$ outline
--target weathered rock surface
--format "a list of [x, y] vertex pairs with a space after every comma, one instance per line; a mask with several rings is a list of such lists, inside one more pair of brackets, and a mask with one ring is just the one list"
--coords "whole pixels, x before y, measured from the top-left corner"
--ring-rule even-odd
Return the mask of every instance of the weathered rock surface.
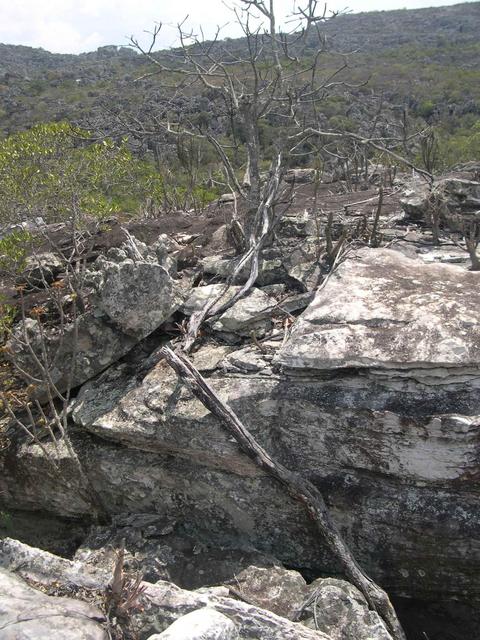
[[[187, 591], [163, 579], [154, 583], [143, 582], [144, 591], [139, 597], [139, 606], [130, 610], [131, 626], [142, 640], [160, 632], [161, 638], [200, 638], [211, 639], [231, 638], [275, 640], [330, 640], [329, 636], [309, 629], [304, 625], [290, 621], [252, 604], [230, 598], [228, 589], [220, 586]], [[86, 586], [84, 580], [92, 571], [91, 565], [78, 561], [69, 565], [67, 572], [65, 561], [22, 544], [21, 549], [23, 563], [11, 563], [11, 571], [29, 576], [40, 587], [47, 588], [53, 584], [58, 588]], [[5, 605], [5, 614], [9, 615], [10, 601], [5, 598], [2, 603], [2, 587], [8, 588], [10, 597], [22, 594], [25, 599], [36, 598], [43, 606], [43, 612], [46, 619], [61, 614], [74, 615], [78, 612], [89, 618], [103, 622], [103, 617], [95, 608], [80, 601], [48, 596], [29, 587], [15, 575], [0, 568], [0, 602]], [[95, 640], [104, 636], [88, 635], [80, 624], [77, 636], [69, 634], [68, 630], [62, 637], [83, 640]], [[290, 578], [291, 595], [301, 602], [303, 593], [296, 593], [295, 584]], [[277, 582], [281, 586], [281, 575], [286, 576], [289, 572], [274, 570]], [[97, 597], [104, 593], [105, 584], [94, 585]], [[14, 547], [14, 541], [10, 541], [8, 556]], [[75, 570], [79, 571], [79, 576], [75, 577]], [[55, 571], [60, 569], [55, 580]], [[80, 590], [77, 597], [83, 597]], [[30, 607], [36, 607], [36, 601]], [[39, 633], [38, 638], [45, 637]], [[250, 573], [256, 569], [252, 567]]]
[[125, 565], [130, 570], [143, 576], [146, 581], [155, 582], [160, 579], [172, 582], [185, 589], [197, 589], [232, 582], [241, 571], [251, 566], [260, 568], [278, 566], [279, 562], [272, 556], [268, 556], [250, 548], [234, 548], [203, 544], [193, 537], [176, 532], [181, 528], [177, 522], [154, 514], [145, 513], [115, 518], [115, 525], [108, 527], [93, 527], [89, 534], [75, 554], [74, 561], [90, 573], [112, 575], [118, 550], [124, 547]]
[[91, 589], [98, 589], [106, 586], [112, 574], [111, 567], [105, 571], [93, 565], [87, 566], [83, 563], [78, 561], [74, 562], [39, 549], [29, 546], [11, 538], [4, 538], [0, 543], [0, 568], [16, 574], [25, 579], [32, 580], [45, 586], [60, 583], [64, 586], [69, 585]]
[[237, 593], [248, 602], [252, 603], [294, 621], [309, 592], [305, 579], [296, 571], [286, 569], [280, 566], [272, 567], [260, 567], [251, 565], [236, 574], [235, 579], [231, 582], [233, 593]]
[[95, 270], [89, 274], [89, 279], [94, 283], [95, 289], [93, 304], [119, 329], [127, 335], [132, 335], [140, 339], [145, 337], [165, 321], [180, 305], [183, 300], [179, 286], [172, 278], [170, 273], [174, 266], [168, 257], [168, 247], [165, 239], [161, 239], [150, 248], [142, 243], [133, 240], [135, 248], [127, 246], [123, 249], [111, 249], [105, 257], [99, 257], [95, 264]]
[[4, 569], [0, 569], [0, 637], [5, 640], [107, 640], [108, 636], [101, 624], [106, 621], [100, 610], [82, 601], [64, 597], [52, 597], [30, 587], [22, 580]]
[[328, 286], [320, 291], [295, 326], [287, 345], [277, 356], [276, 362], [290, 368], [324, 370], [359, 367], [390, 369], [420, 370], [410, 377], [426, 375], [444, 377], [462, 374], [477, 376], [480, 372], [480, 331], [477, 293], [480, 282], [480, 275], [445, 265], [429, 265], [420, 268], [417, 262], [388, 249], [374, 250], [367, 249], [359, 252], [338, 268], [329, 281]]
[[[95, 289], [91, 297], [89, 310], [78, 318], [77, 326], [67, 322], [63, 329], [41, 327], [38, 320], [27, 318], [24, 327], [18, 327], [8, 345], [7, 355], [15, 360], [18, 366], [41, 380], [46, 379], [41, 369], [45, 364], [45, 358], [40, 355], [44, 346], [46, 350], [50, 377], [59, 390], [63, 391], [70, 385], [74, 387], [90, 379], [126, 354], [139, 342], [170, 317], [183, 301], [184, 295], [180, 286], [169, 273], [175, 268], [167, 254], [166, 240], [160, 239], [152, 248], [132, 239], [133, 245], [112, 249], [104, 256], [98, 258], [86, 279]], [[26, 342], [40, 358], [41, 366], [36, 362]], [[43, 385], [39, 384], [39, 395], [43, 394]]]
[[309, 603], [302, 612], [301, 619], [306, 626], [322, 631], [334, 640], [391, 640], [391, 637], [377, 613], [370, 610], [364, 597], [355, 587], [346, 581], [330, 578], [316, 580], [309, 587]]
[[253, 330], [263, 335], [271, 325], [270, 317], [277, 302], [261, 290], [254, 288], [248, 295], [238, 301], [221, 315], [213, 324], [212, 328], [216, 331], [222, 332], [235, 333], [241, 336], [248, 336]]
[[208, 607], [204, 607], [179, 618], [162, 633], [151, 636], [148, 640], [238, 640], [239, 636], [236, 626], [231, 619], [215, 610]]
[[470, 215], [480, 209], [480, 182], [456, 177], [447, 177], [436, 181], [431, 189], [425, 181], [415, 181], [406, 192], [401, 202], [402, 207], [409, 219], [419, 222], [425, 222], [431, 220], [432, 208], [436, 209], [442, 218], [446, 215]]
[[[206, 344], [193, 356], [215, 390], [237, 413], [270, 454], [291, 469], [300, 471], [322, 490], [336, 520], [363, 566], [390, 592], [428, 598], [478, 596], [480, 553], [479, 477], [479, 370], [478, 275], [450, 265], [426, 265], [420, 260], [410, 260], [398, 252], [371, 249], [348, 258], [331, 277], [296, 324], [284, 346], [272, 340], [263, 343], [264, 352], [251, 344], [236, 350], [220, 345]], [[301, 507], [241, 453], [210, 413], [190, 393], [163, 361], [141, 376], [111, 369], [82, 389], [71, 415], [79, 427], [78, 446], [92, 481], [112, 513], [155, 513], [183, 531], [211, 544], [238, 546], [240, 540], [289, 564], [319, 571], [336, 569]], [[45, 466], [40, 448], [23, 444], [0, 479], [1, 498], [8, 504], [23, 503], [26, 508], [78, 515], [88, 512], [75, 487], [37, 481]]]
[[197, 287], [193, 289], [181, 308], [182, 312], [188, 315], [200, 310], [208, 303], [218, 299], [218, 304], [223, 304], [230, 300], [240, 288], [235, 286], [227, 287], [223, 284], [211, 284]]
[[53, 252], [43, 252], [28, 257], [22, 275], [19, 279], [20, 282], [27, 282], [28, 284], [41, 287], [52, 282], [55, 278], [62, 270], [62, 262]]
[[143, 637], [148, 637], [148, 633], [160, 629], [165, 629], [176, 620], [187, 614], [204, 607], [208, 607], [223, 615], [233, 622], [238, 631], [239, 637], [243, 640], [305, 640], [329, 640], [328, 636], [319, 631], [312, 630], [298, 623], [292, 622], [263, 609], [217, 594], [215, 589], [194, 592], [183, 590], [167, 582], [160, 581], [153, 585], [147, 584], [144, 600], [144, 611], [135, 616], [137, 622], [142, 629]]

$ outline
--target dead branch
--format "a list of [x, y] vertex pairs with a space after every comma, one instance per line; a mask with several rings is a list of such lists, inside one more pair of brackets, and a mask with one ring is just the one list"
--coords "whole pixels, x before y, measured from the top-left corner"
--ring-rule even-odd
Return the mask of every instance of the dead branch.
[[254, 463], [282, 485], [292, 498], [302, 504], [318, 531], [322, 541], [328, 548], [344, 574], [364, 595], [370, 607], [380, 615], [395, 640], [407, 640], [387, 595], [360, 567], [330, 515], [322, 495], [312, 483], [272, 459], [266, 450], [262, 448], [232, 410], [219, 397], [215, 391], [202, 376], [185, 355], [174, 352], [169, 346], [163, 346], [158, 353], [164, 358], [182, 380], [209, 411], [218, 418], [221, 424], [236, 441], [242, 450]]

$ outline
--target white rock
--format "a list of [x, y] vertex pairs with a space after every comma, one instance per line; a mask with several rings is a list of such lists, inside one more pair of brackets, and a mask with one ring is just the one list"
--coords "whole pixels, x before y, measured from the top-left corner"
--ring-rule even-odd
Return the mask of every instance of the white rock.
[[179, 618], [162, 633], [151, 636], [148, 640], [237, 640], [239, 637], [237, 627], [231, 619], [215, 610], [208, 607], [204, 607]]

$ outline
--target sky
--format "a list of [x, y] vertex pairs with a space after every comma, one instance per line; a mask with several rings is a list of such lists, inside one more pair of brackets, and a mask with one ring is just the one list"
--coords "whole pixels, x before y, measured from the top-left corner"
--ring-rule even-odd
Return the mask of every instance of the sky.
[[[131, 34], [144, 44], [148, 38], [146, 32], [152, 29], [155, 23], [161, 22], [164, 26], [158, 41], [160, 48], [176, 45], [174, 25], [188, 16], [190, 25], [197, 30], [201, 23], [206, 37], [212, 37], [217, 25], [223, 26], [222, 35], [233, 37], [239, 34], [233, 23], [232, 14], [222, 0], [0, 0], [0, 42], [40, 47], [57, 53], [77, 53], [91, 51], [106, 44], [127, 45]], [[449, 4], [456, 4], [458, 0], [344, 0], [332, 0], [327, 8], [338, 10], [348, 9], [352, 12], [441, 6]], [[284, 16], [292, 12], [293, 0], [275, 0], [278, 15]], [[319, 1], [319, 6], [323, 7], [323, 2]]]

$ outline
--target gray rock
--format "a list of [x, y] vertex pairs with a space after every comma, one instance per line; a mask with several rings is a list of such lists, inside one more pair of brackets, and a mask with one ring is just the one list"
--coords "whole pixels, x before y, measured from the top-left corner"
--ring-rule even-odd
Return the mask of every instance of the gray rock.
[[236, 333], [249, 336], [252, 331], [256, 331], [260, 335], [264, 335], [271, 325], [271, 321], [270, 316], [276, 304], [275, 300], [260, 289], [254, 288], [244, 297], [240, 299], [231, 307], [226, 311], [213, 323], [212, 327], [215, 331]]
[[[42, 353], [42, 345], [45, 346], [49, 361], [52, 365], [49, 370], [51, 380], [61, 392], [67, 389], [74, 359], [75, 356], [75, 367], [71, 382], [73, 388], [91, 378], [128, 353], [139, 340], [118, 330], [93, 312], [88, 312], [79, 317], [76, 329], [73, 324], [65, 325], [64, 330], [40, 328], [38, 320], [27, 318], [22, 326], [17, 326], [8, 344], [7, 356], [25, 371], [43, 381], [45, 377], [26, 344], [24, 337], [26, 332], [28, 343], [37, 355]], [[39, 382], [36, 392], [37, 397], [45, 399], [45, 386]], [[41, 366], [44, 367], [44, 358], [40, 357]]]
[[203, 544], [199, 540], [178, 531], [182, 523], [154, 514], [134, 514], [128, 517], [118, 516], [114, 518], [115, 525], [107, 527], [92, 527], [90, 533], [76, 552], [74, 557], [75, 565], [83, 567], [90, 573], [105, 573], [111, 577], [118, 551], [124, 543], [125, 553], [125, 564], [129, 571], [142, 575], [147, 582], [155, 582], [160, 579], [170, 581], [185, 589], [195, 589], [219, 585], [224, 582], [235, 582], [235, 576], [248, 567], [253, 565], [257, 567], [271, 567], [279, 564], [275, 558], [251, 549], [222, 547]]
[[[183, 300], [182, 289], [170, 276], [166, 242], [161, 239], [150, 248], [135, 241], [134, 247], [116, 248], [110, 249], [107, 256], [98, 258], [92, 271], [88, 272], [86, 280], [96, 289], [90, 300], [91, 309], [79, 317], [76, 328], [73, 323], [65, 324], [64, 329], [40, 327], [38, 320], [28, 318], [17, 326], [8, 344], [7, 355], [25, 371], [44, 381], [45, 377], [25, 342], [25, 337], [43, 365], [45, 359], [40, 355], [44, 346], [48, 355], [50, 378], [60, 391], [65, 391], [70, 383], [74, 387], [93, 377], [126, 354], [139, 342], [159, 326], [179, 307]], [[45, 387], [43, 382], [38, 384], [37, 397], [45, 400]], [[70, 381], [73, 366], [73, 375]]]
[[235, 202], [237, 196], [234, 193], [230, 192], [229, 193], [225, 193], [220, 196], [217, 200], [218, 204], [229, 204]]
[[106, 621], [100, 610], [84, 602], [64, 597], [55, 597], [49, 596], [28, 586], [24, 581], [5, 570], [0, 568], [0, 637], [4, 640], [107, 640], [108, 636], [102, 625]]
[[429, 201], [434, 203], [441, 216], [456, 214], [464, 214], [475, 213], [480, 207], [480, 182], [452, 177], [448, 177], [437, 181], [430, 190], [429, 186], [424, 182], [413, 182], [405, 194], [400, 203], [407, 216], [412, 220], [419, 222], [429, 221], [431, 215]]
[[225, 284], [209, 284], [211, 285], [200, 286], [193, 289], [192, 290], [188, 298], [183, 304], [180, 309], [185, 315], [190, 315], [195, 312], [201, 310], [208, 302], [216, 300], [217, 297], [223, 294], [222, 298], [219, 298], [217, 305], [219, 306], [225, 303], [233, 297], [240, 287], [230, 286], [227, 291]]
[[169, 264], [167, 244], [160, 240], [152, 247], [148, 248], [135, 240], [136, 253], [130, 246], [123, 249], [111, 249], [106, 256], [98, 258], [89, 277], [96, 287], [93, 302], [103, 313], [122, 332], [140, 339], [145, 337], [171, 316], [183, 301], [180, 289], [169, 273], [173, 267]]
[[405, 191], [404, 195], [400, 200], [400, 204], [405, 213], [407, 218], [416, 222], [421, 222], [428, 219], [428, 205], [430, 194], [429, 186], [423, 181], [416, 181]]
[[283, 617], [294, 620], [300, 608], [308, 593], [308, 588], [305, 580], [297, 571], [289, 570], [279, 566], [273, 567], [264, 567], [250, 566], [238, 573], [232, 583], [235, 592], [247, 601]]
[[[277, 258], [273, 259], [269, 259], [261, 258], [259, 268], [259, 274], [256, 283], [259, 286], [264, 286], [285, 281], [285, 271], [283, 267], [281, 259]], [[214, 255], [203, 258], [201, 262], [205, 273], [209, 275], [213, 275], [225, 279], [232, 275], [238, 262], [238, 258], [225, 258], [221, 256]], [[238, 283], [246, 282], [249, 274], [248, 266], [242, 269], [237, 279]]]
[[328, 636], [319, 631], [314, 631], [300, 624], [293, 622], [267, 611], [243, 602], [217, 595], [213, 592], [193, 592], [183, 590], [167, 582], [160, 581], [153, 585], [147, 584], [144, 596], [144, 611], [135, 614], [135, 620], [145, 635], [167, 629], [169, 625], [187, 614], [205, 607], [212, 609], [231, 620], [238, 631], [238, 636], [243, 640], [305, 640], [329, 640]]
[[364, 597], [355, 587], [346, 581], [330, 578], [316, 580], [308, 587], [310, 603], [303, 612], [301, 618], [302, 622], [310, 628], [322, 631], [333, 640], [391, 640], [391, 636], [386, 629], [381, 619], [377, 613], [370, 610]]
[[215, 610], [208, 607], [204, 607], [179, 618], [162, 633], [151, 636], [148, 640], [238, 640], [239, 637], [237, 628], [230, 618]]
[[63, 266], [61, 261], [53, 252], [44, 252], [27, 257], [25, 268], [19, 280], [21, 282], [26, 280], [28, 284], [41, 287], [52, 282], [55, 278], [62, 270]]
[[98, 571], [96, 566], [86, 568], [83, 563], [71, 561], [42, 550], [29, 546], [11, 538], [0, 539], [0, 568], [16, 574], [25, 579], [32, 580], [45, 586], [61, 583], [64, 586], [70, 586], [83, 587], [89, 589], [96, 589], [105, 588], [111, 576], [111, 571], [107, 572]]
[[[193, 358], [203, 365], [210, 384], [274, 458], [313, 481], [323, 492], [334, 518], [367, 571], [392, 592], [433, 600], [443, 598], [447, 583], [450, 596], [464, 598], [479, 592], [480, 526], [478, 490], [480, 403], [478, 365], [477, 274], [449, 265], [427, 265], [387, 250], [370, 250], [349, 258], [330, 278], [293, 329], [284, 347], [269, 340], [266, 354], [250, 345], [221, 352], [211, 344], [200, 348]], [[244, 455], [220, 425], [163, 361], [147, 373], [130, 377], [109, 404], [104, 399], [114, 383], [106, 378], [89, 384], [73, 416], [81, 429], [76, 445], [92, 481], [113, 514], [137, 513], [154, 514], [168, 522], [180, 522], [186, 531], [208, 545], [239, 547], [248, 544], [266, 553], [274, 553], [283, 563], [323, 573], [338, 570], [301, 507]], [[0, 477], [0, 497], [7, 510], [12, 505], [33, 511], [44, 510], [73, 517], [89, 512], [73, 478], [74, 467], [65, 454], [60, 463], [71, 485], [52, 480], [45, 471], [48, 467], [38, 446], [24, 444], [7, 462]], [[350, 343], [316, 340], [324, 332], [350, 331], [354, 338]], [[466, 351], [464, 357], [453, 349], [450, 340], [463, 341]], [[410, 339], [403, 333], [405, 321], [418, 330]]]
[[478, 291], [480, 275], [449, 265], [425, 265], [388, 249], [360, 250], [340, 266], [331, 277], [327, 287], [320, 290], [311, 304], [296, 324], [287, 343], [276, 357], [276, 362], [290, 368], [327, 370], [350, 367], [415, 370], [426, 375], [446, 377], [460, 374], [477, 375], [480, 371], [480, 325], [478, 321]]

